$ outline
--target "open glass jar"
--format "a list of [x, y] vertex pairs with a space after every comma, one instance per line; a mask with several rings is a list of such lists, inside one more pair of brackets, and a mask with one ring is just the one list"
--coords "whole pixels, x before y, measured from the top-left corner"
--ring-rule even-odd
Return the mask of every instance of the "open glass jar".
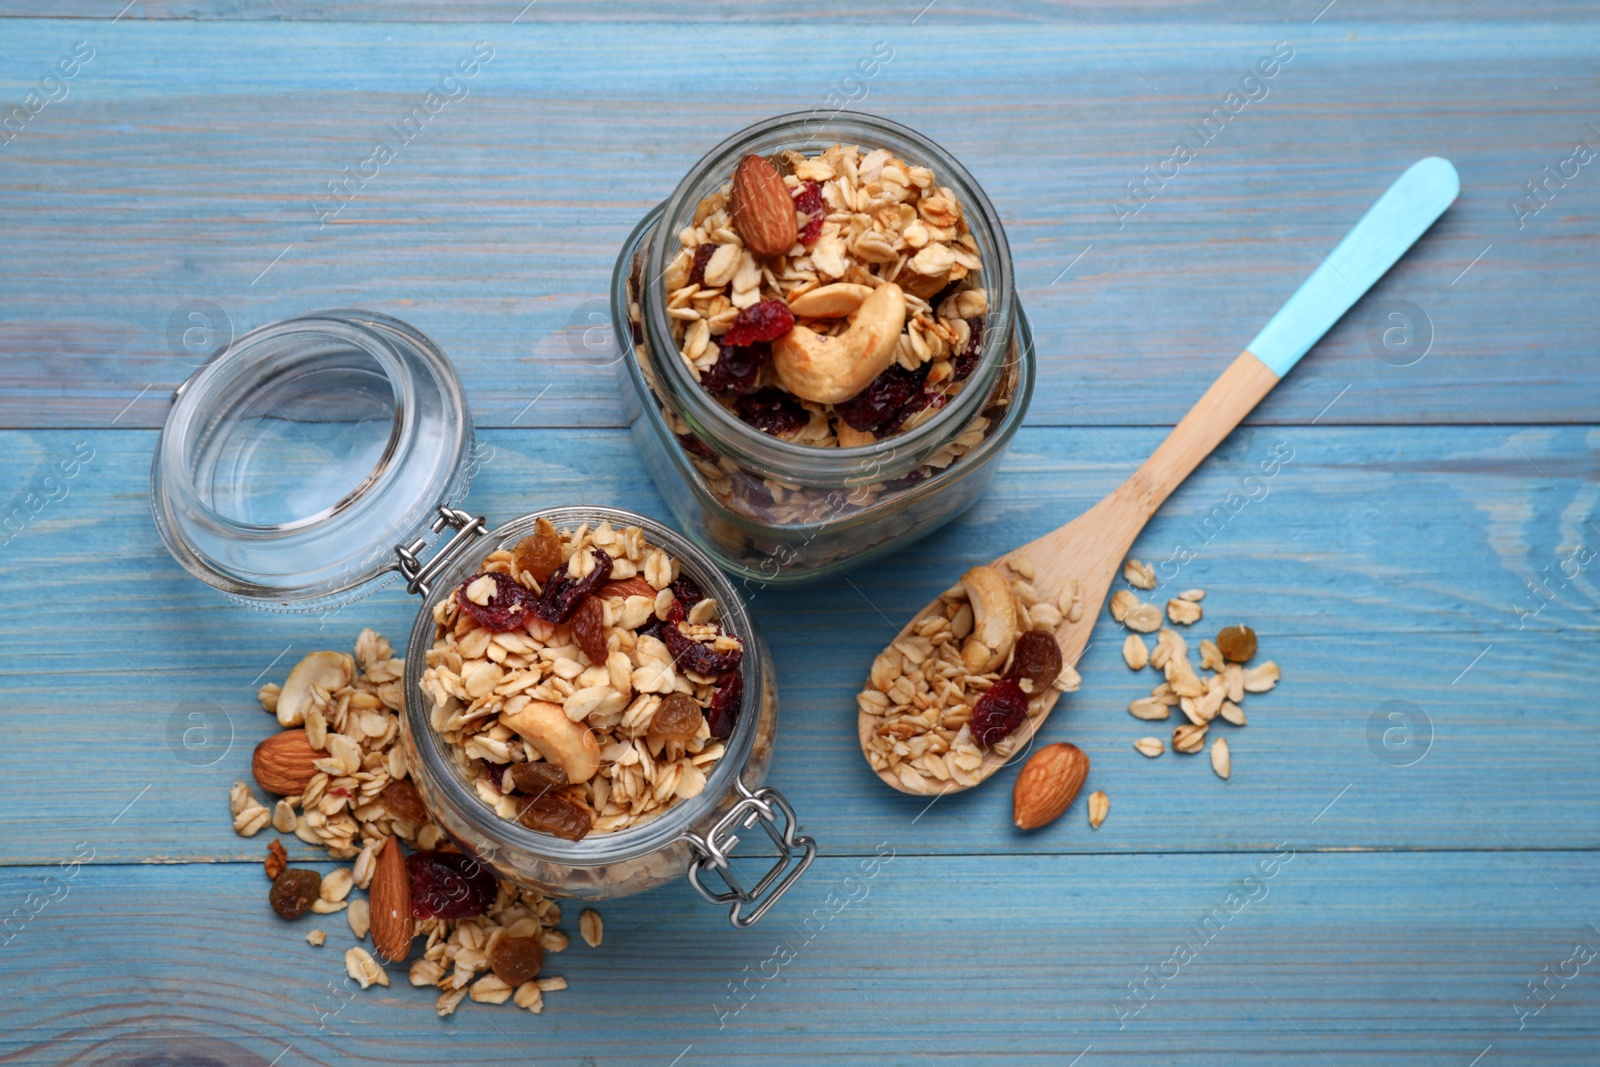
[[[876, 116], [840, 111], [821, 122], [807, 112], [780, 116], [755, 124], [724, 141], [691, 168], [668, 199], [644, 218], [622, 246], [613, 275], [612, 310], [625, 403], [639, 452], [679, 522], [726, 570], [761, 583], [804, 582], [856, 564], [925, 535], [969, 508], [992, 479], [998, 460], [1024, 417], [1033, 386], [1034, 354], [1028, 325], [1015, 296], [1009, 249], [999, 219], [981, 188], [956, 159], [917, 132]], [[945, 405], [901, 431], [866, 444], [826, 448], [768, 435], [737, 416], [702, 386], [674, 335], [667, 283], [670, 267], [684, 250], [682, 234], [698, 220], [703, 198], [726, 186], [738, 162], [749, 154], [784, 160], [787, 152], [814, 155], [840, 142], [888, 151], [911, 164], [928, 168], [958, 200], [977, 248], [987, 300], [974, 367]]]
[[[459, 532], [425, 567], [407, 563], [408, 585], [428, 603], [418, 616], [407, 646], [403, 732], [412, 777], [433, 816], [459, 845], [505, 878], [561, 896], [600, 898], [635, 893], [685, 875], [706, 899], [731, 905], [730, 917], [736, 927], [753, 923], [811, 862], [816, 844], [797, 833], [795, 813], [777, 791], [760, 787], [770, 762], [777, 717], [777, 697], [771, 657], [730, 580], [682, 535], [642, 516], [614, 508], [562, 507], [519, 518], [485, 534], [481, 520], [459, 512], [447, 513]], [[665, 550], [720, 608], [723, 629], [744, 641], [742, 704], [733, 732], [700, 793], [667, 809], [661, 816], [630, 829], [567, 841], [530, 830], [488, 808], [473, 789], [467, 758], [459, 747], [446, 744], [431, 726], [421, 679], [436, 627], [431, 607], [442, 597], [451, 597], [489, 552], [510, 548], [532, 531], [539, 516], [563, 530], [608, 522], [618, 529], [637, 525], [651, 544]], [[741, 887], [729, 867], [727, 853], [737, 842], [736, 834], [760, 824], [779, 854], [776, 863], [754, 887]], [[714, 871], [724, 884], [718, 889], [706, 884], [705, 875]]]
[[[563, 507], [516, 518], [491, 531], [483, 518], [459, 509], [471, 477], [472, 427], [458, 379], [444, 354], [410, 326], [379, 314], [346, 310], [311, 314], [254, 330], [219, 352], [178, 389], [152, 465], [152, 504], [158, 530], [182, 566], [239, 602], [265, 610], [311, 612], [345, 604], [397, 577], [424, 599], [406, 649], [405, 708], [399, 722], [410, 776], [434, 819], [460, 848], [504, 878], [554, 895], [598, 898], [630, 894], [685, 875], [706, 900], [729, 906], [733, 925], [746, 927], [760, 917], [810, 864], [817, 846], [802, 835], [787, 800], [764, 786], [777, 720], [776, 685], [769, 653], [732, 584], [708, 557], [681, 535], [645, 517], [610, 507]], [[516, 543], [542, 517], [563, 529], [608, 521], [618, 528], [637, 526], [717, 603], [726, 632], [744, 641], [744, 684], [735, 725], [700, 794], [674, 804], [650, 822], [572, 842], [529, 829], [490, 810], [468, 783], [462, 756], [433, 731], [420, 681], [434, 636], [433, 604], [456, 590], [490, 552]], [[753, 886], [739, 883], [729, 861], [738, 836], [760, 825], [777, 852], [775, 863]], [[430, 540], [448, 531], [450, 536], [429, 556]]]

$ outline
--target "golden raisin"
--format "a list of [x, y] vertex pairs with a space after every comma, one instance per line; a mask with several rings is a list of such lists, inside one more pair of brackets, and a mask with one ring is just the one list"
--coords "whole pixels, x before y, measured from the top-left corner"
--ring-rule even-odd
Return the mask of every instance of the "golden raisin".
[[1216, 643], [1218, 648], [1225, 660], [1241, 664], [1250, 660], [1257, 650], [1257, 638], [1255, 632], [1249, 626], [1235, 625], [1223, 629], [1217, 634]]
[[512, 763], [510, 771], [515, 789], [521, 793], [536, 797], [569, 784], [567, 776], [561, 767], [547, 762]]
[[542, 585], [563, 562], [561, 537], [552, 524], [541, 518], [536, 522], [536, 533], [521, 539], [513, 549], [513, 562], [518, 577], [525, 572]]
[[536, 977], [542, 969], [543, 948], [537, 936], [504, 937], [498, 942], [491, 955], [490, 963], [493, 974], [508, 986], [515, 987]]
[[390, 815], [420, 827], [429, 821], [429, 816], [418, 791], [413, 783], [407, 779], [395, 779], [383, 788], [380, 794], [380, 798]]
[[520, 807], [517, 817], [522, 824], [530, 829], [572, 841], [582, 840], [592, 829], [595, 813], [586, 801], [583, 786], [569, 786], [560, 790], [549, 792], [532, 798]]
[[574, 635], [592, 665], [600, 665], [606, 663], [608, 651], [604, 621], [604, 605], [599, 597], [591, 595], [585, 597], [580, 603], [572, 621]]
[[1049, 632], [1035, 630], [1023, 634], [1017, 639], [1008, 677], [1015, 680], [1025, 677], [1031, 679], [1034, 685], [1034, 692], [1038, 692], [1055, 681], [1061, 671], [1063, 662], [1059, 644]]
[[322, 877], [315, 870], [289, 868], [282, 871], [275, 880], [269, 893], [269, 901], [274, 911], [281, 917], [287, 920], [297, 919], [309, 911], [320, 896]]
[[649, 733], [669, 741], [687, 742], [695, 737], [704, 719], [703, 712], [694, 699], [685, 694], [675, 692], [665, 697], [657, 709], [651, 721]]

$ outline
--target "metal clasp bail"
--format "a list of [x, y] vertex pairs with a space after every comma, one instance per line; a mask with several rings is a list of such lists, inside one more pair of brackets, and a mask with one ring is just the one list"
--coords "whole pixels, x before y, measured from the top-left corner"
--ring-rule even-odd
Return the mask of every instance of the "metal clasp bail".
[[398, 558], [398, 569], [407, 578], [407, 593], [429, 596], [431, 592], [431, 582], [487, 529], [485, 518], [445, 505], [439, 505], [437, 516], [430, 525], [432, 532], [438, 535], [447, 525], [457, 532], [424, 564], [417, 555], [428, 545], [428, 538], [418, 538], [410, 544], [396, 546], [395, 553]]
[[[813, 838], [797, 834], [797, 820], [791, 804], [776, 790], [768, 786], [752, 792], [736, 780], [735, 787], [742, 797], [703, 838], [693, 833], [685, 835], [696, 855], [688, 870], [689, 881], [701, 896], [713, 904], [731, 904], [729, 919], [734, 928], [746, 929], [760, 919], [812, 863], [818, 849]], [[740, 840], [730, 830], [749, 829], [759, 823], [780, 854], [774, 866], [752, 887], [746, 890], [730, 869], [729, 856]], [[714, 870], [727, 888], [720, 892], [703, 884], [701, 873], [707, 867]], [[754, 909], [745, 915], [741, 910], [754, 903]], [[781, 826], [776, 814], [784, 816]]]

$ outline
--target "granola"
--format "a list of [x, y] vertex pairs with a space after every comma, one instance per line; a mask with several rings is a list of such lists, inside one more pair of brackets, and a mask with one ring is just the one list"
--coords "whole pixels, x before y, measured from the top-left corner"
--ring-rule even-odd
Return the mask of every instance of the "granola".
[[[920, 487], [980, 447], [1004, 424], [1020, 383], [1018, 340], [1007, 338], [1011, 358], [1001, 367], [975, 415], [949, 430], [910, 467], [875, 452], [856, 475], [828, 488], [743, 466], [714, 441], [698, 436], [658, 381], [644, 323], [644, 306], [663, 304], [674, 348], [695, 381], [736, 418], [785, 441], [819, 448], [869, 446], [927, 423], [964, 388], [978, 364], [990, 311], [988, 292], [979, 282], [981, 255], [961, 205], [928, 169], [901, 161], [885, 150], [837, 145], [814, 157], [787, 151], [776, 156], [783, 188], [797, 195], [791, 211], [802, 224], [786, 253], [758, 260], [733, 216], [731, 180], [699, 203], [693, 222], [676, 235], [681, 247], [660, 278], [650, 277], [642, 249], [635, 254], [628, 282], [628, 311], [637, 366], [704, 492], [737, 513], [780, 526], [833, 521]], [[893, 348], [868, 378], [823, 401], [801, 398], [780, 375], [771, 349], [802, 337], [811, 356], [841, 340], [875, 295], [892, 287], [902, 296], [891, 312]], [[854, 369], [870, 365], [864, 360], [835, 360]], [[765, 340], [748, 340], [781, 328], [783, 333]]]
[[[1204, 637], [1199, 643], [1199, 671], [1189, 658], [1188, 641], [1176, 630], [1160, 626], [1153, 651], [1148, 649], [1139, 633], [1155, 605], [1141, 603], [1129, 590], [1119, 590], [1110, 597], [1109, 613], [1131, 631], [1124, 641], [1123, 657], [1129, 668], [1137, 672], [1147, 665], [1164, 676], [1147, 697], [1135, 698], [1127, 707], [1134, 718], [1150, 721], [1168, 720], [1175, 706], [1184, 718], [1173, 730], [1172, 748], [1177, 753], [1194, 754], [1206, 749], [1210, 725], [1218, 718], [1236, 727], [1248, 725], [1241, 704], [1246, 693], [1263, 693], [1275, 687], [1282, 672], [1273, 660], [1246, 667], [1257, 651], [1257, 636], [1249, 626], [1236, 625], [1223, 628], [1214, 640]], [[1166, 615], [1176, 625], [1189, 626], [1201, 620], [1205, 590], [1195, 588], [1181, 592], [1166, 603]], [[1231, 753], [1226, 738], [1218, 737], [1210, 740], [1210, 759], [1217, 776], [1227, 779], [1231, 774]], [[1129, 558], [1121, 574], [1129, 584], [1146, 590], [1155, 586], [1144, 584], [1147, 565]], [[1134, 742], [1136, 750], [1152, 759], [1164, 749], [1160, 739], [1147, 737]]]
[[[440, 826], [428, 816], [408, 778], [408, 765], [399, 737], [404, 662], [384, 638], [367, 628], [358, 636], [348, 672], [340, 671], [334, 690], [311, 685], [303, 715], [292, 729], [316, 735], [317, 769], [301, 793], [279, 799], [270, 810], [271, 826], [325, 851], [329, 858], [353, 862], [322, 875], [309, 915], [344, 911], [354, 944], [340, 958], [345, 971], [362, 988], [389, 985], [390, 977], [382, 962], [361, 945], [372, 931], [372, 906], [368, 897], [379, 852], [391, 837], [420, 852], [455, 852]], [[437, 988], [437, 1014], [450, 1015], [468, 992], [498, 981], [490, 965], [497, 945], [512, 937], [537, 937], [546, 951], [560, 952], [568, 943], [557, 927], [562, 918], [559, 905], [539, 892], [497, 880], [494, 898], [480, 914], [456, 918], [413, 918], [412, 936], [425, 938], [420, 957], [411, 960], [407, 973], [411, 985]], [[246, 781], [231, 785], [230, 806], [238, 833], [250, 837], [268, 825], [269, 812]], [[543, 992], [566, 987], [540, 979], [525, 981], [493, 1003], [509, 999], [525, 1010], [542, 1012]], [[284, 848], [276, 837], [268, 848], [267, 873], [274, 878], [284, 873]], [[276, 714], [281, 688], [269, 683], [257, 695], [264, 710]], [[321, 947], [330, 935], [317, 927], [304, 934], [308, 946]]]
[[[739, 418], [774, 436], [818, 447], [866, 445], [924, 423], [946, 404], [977, 365], [989, 297], [980, 283], [981, 255], [958, 198], [929, 168], [910, 164], [885, 150], [837, 144], [814, 156], [786, 150], [774, 157], [786, 199], [779, 208], [804, 220], [788, 249], [762, 259], [747, 210], [741, 214], [736, 182], [731, 181], [702, 199], [664, 278], [674, 339], [697, 380]], [[892, 333], [883, 338], [878, 366], [866, 381], [801, 381], [774, 366], [774, 345], [798, 345], [806, 337], [844, 338], [874, 292], [888, 285], [902, 297], [888, 312]], [[765, 314], [775, 317], [764, 329], [749, 326]]]
[[[674, 558], [648, 542], [641, 528], [614, 529], [609, 522], [562, 532], [541, 518], [537, 531], [513, 551], [499, 550], [483, 559], [479, 571], [432, 606], [437, 633], [420, 684], [431, 701], [430, 723], [447, 744], [455, 747], [479, 799], [503, 818], [570, 839], [636, 828], [704, 790], [708, 773], [725, 752], [742, 693], [742, 639], [722, 631], [716, 600], [705, 595]], [[541, 558], [560, 565], [537, 574], [517, 563]]]
[[[896, 640], [873, 661], [867, 687], [857, 695], [858, 709], [878, 720], [864, 747], [869, 764], [876, 770], [893, 774], [909, 789], [920, 792], [931, 781], [954, 781], [963, 788], [976, 785], [984, 751], [971, 726], [974, 708], [995, 685], [1010, 675], [1026, 697], [1026, 718], [1031, 719], [1045, 710], [1048, 689], [1026, 676], [1015, 677], [1016, 641], [992, 667], [987, 660], [975, 671], [963, 657], [963, 645], [973, 634], [975, 612], [966, 582], [944, 592], [937, 609], [920, 619], [907, 635]], [[1010, 608], [1023, 631], [1050, 634], [1063, 617], [1063, 610], [1038, 598], [1031, 584], [1019, 576], [1009, 581]], [[1072, 666], [1062, 666], [1050, 686], [1062, 692], [1076, 692], [1081, 680]], [[988, 749], [1009, 756], [1015, 749], [1015, 725]], [[1070, 610], [1072, 590], [1064, 598]]]

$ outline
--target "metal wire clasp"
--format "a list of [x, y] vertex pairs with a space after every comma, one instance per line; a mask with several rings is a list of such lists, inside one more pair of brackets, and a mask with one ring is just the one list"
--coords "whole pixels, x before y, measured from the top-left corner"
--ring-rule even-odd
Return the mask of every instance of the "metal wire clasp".
[[[737, 780], [734, 787], [742, 797], [703, 837], [693, 833], [685, 835], [696, 855], [687, 874], [695, 890], [710, 903], [731, 904], [729, 919], [734, 928], [744, 929], [756, 923], [814, 861], [817, 847], [813, 838], [797, 834], [797, 820], [791, 804], [776, 790], [767, 786], [752, 792]], [[728, 857], [739, 841], [733, 830], [753, 828], [758, 822], [780, 853], [773, 867], [753, 886], [746, 890], [731, 870]], [[719, 891], [704, 885], [701, 873], [708, 867], [715, 871], [727, 889]], [[744, 915], [744, 907], [754, 904], [753, 910]]]
[[485, 518], [441, 504], [437, 516], [430, 525], [431, 532], [438, 534], [447, 526], [455, 530], [455, 534], [425, 564], [417, 555], [428, 545], [428, 538], [419, 538], [408, 544], [395, 547], [399, 571], [406, 577], [408, 594], [431, 595], [431, 582], [487, 529]]

